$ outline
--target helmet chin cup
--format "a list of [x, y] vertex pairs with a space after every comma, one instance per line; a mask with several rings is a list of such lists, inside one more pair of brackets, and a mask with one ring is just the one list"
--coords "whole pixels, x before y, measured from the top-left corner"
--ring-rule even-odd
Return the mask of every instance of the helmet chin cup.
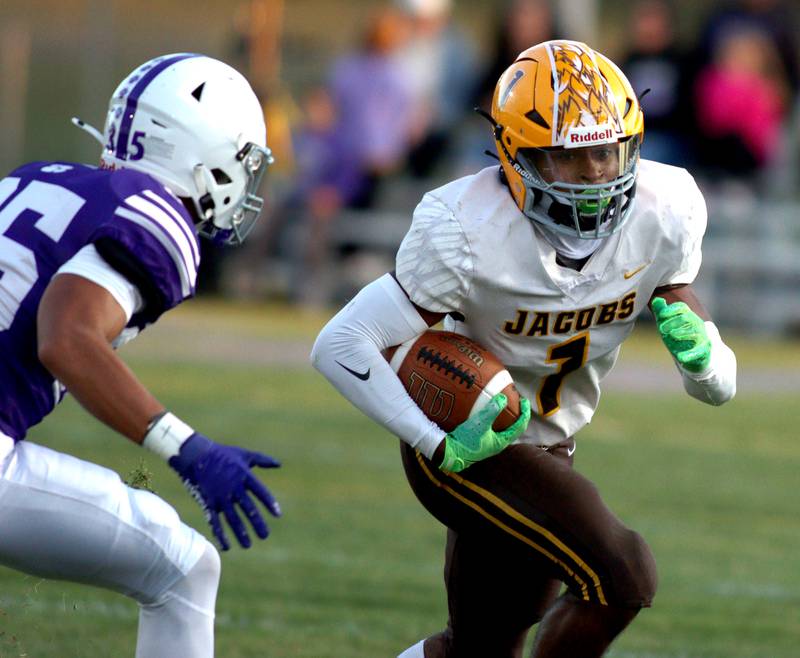
[[629, 217], [634, 207], [635, 182], [639, 163], [635, 162], [629, 172], [609, 183], [591, 186], [562, 183], [543, 184], [539, 181], [531, 180], [532, 175], [522, 177], [526, 190], [523, 213], [530, 219], [559, 234], [588, 240], [606, 238], [617, 232]]
[[218, 229], [214, 228], [211, 233], [200, 233], [209, 239], [216, 246], [224, 246], [230, 244], [234, 233], [233, 229]]

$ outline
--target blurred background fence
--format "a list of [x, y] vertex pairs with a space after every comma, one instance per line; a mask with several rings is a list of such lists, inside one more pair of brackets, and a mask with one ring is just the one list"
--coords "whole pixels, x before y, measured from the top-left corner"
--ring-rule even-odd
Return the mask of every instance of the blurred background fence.
[[205, 247], [201, 292], [240, 297], [277, 298], [307, 306], [337, 305], [370, 279], [392, 267], [392, 255], [409, 224], [413, 208], [427, 189], [494, 163], [483, 151], [493, 148], [487, 124], [471, 110], [475, 106], [488, 107], [496, 78], [521, 49], [554, 36], [585, 40], [613, 58], [623, 68], [642, 97], [646, 129], [643, 156], [689, 168], [706, 194], [710, 216], [699, 289], [719, 324], [768, 335], [793, 335], [800, 330], [800, 66], [798, 51], [798, 5], [791, 0], [736, 0], [699, 3], [689, 0], [495, 0], [241, 0], [0, 0], [0, 168], [4, 173], [23, 161], [43, 158], [96, 162], [98, 147], [68, 123], [73, 114], [101, 127], [108, 98], [119, 80], [136, 65], [158, 53], [200, 51], [228, 61], [246, 73], [264, 102], [269, 142], [278, 157], [268, 183], [268, 219], [243, 249], [224, 253]]

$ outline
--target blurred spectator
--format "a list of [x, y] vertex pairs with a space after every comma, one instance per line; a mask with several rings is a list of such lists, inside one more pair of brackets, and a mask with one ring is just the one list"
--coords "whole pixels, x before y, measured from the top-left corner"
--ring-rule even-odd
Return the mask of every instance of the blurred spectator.
[[360, 168], [360, 179], [355, 186], [348, 190], [344, 203], [350, 207], [367, 208], [373, 204], [380, 179], [398, 169], [407, 155], [412, 133], [413, 92], [407, 73], [399, 63], [397, 55], [408, 39], [408, 23], [401, 14], [391, 8], [385, 8], [372, 17], [365, 32], [361, 46], [356, 52], [344, 56], [334, 63], [330, 84], [330, 90], [337, 113], [336, 132], [343, 150], [338, 156], [353, 163], [342, 162], [343, 167], [354, 163]]
[[322, 85], [308, 91], [302, 101], [302, 121], [294, 131], [293, 142], [296, 172], [293, 189], [290, 195], [290, 204], [307, 206], [316, 215], [330, 218], [339, 208], [359, 199], [362, 192], [364, 174], [361, 161], [349, 154], [348, 134], [340, 129], [340, 114], [328, 89]]
[[769, 164], [776, 154], [783, 122], [786, 116], [790, 95], [780, 66], [778, 54], [769, 36], [760, 29], [743, 28], [729, 33], [718, 41], [710, 64], [699, 73], [695, 85], [695, 92], [699, 140], [699, 161], [712, 171], [737, 176], [751, 176], [761, 168]]
[[[358, 48], [334, 61], [327, 84], [310, 89], [301, 101], [301, 120], [292, 133], [294, 168], [291, 186], [251, 255], [251, 261], [267, 259], [266, 269], [284, 280], [286, 292], [291, 300], [307, 305], [317, 305], [327, 301], [329, 294], [328, 266], [332, 257], [330, 242], [332, 226], [343, 209], [367, 209], [375, 205], [383, 179], [399, 170], [404, 165], [410, 143], [410, 90], [394, 54], [408, 36], [407, 23], [403, 15], [392, 8], [384, 8], [370, 17]], [[240, 272], [237, 288], [253, 287]], [[275, 267], [281, 261], [285, 268]]]
[[629, 30], [632, 49], [620, 60], [620, 65], [640, 98], [644, 113], [646, 130], [642, 150], [642, 157], [674, 165], [686, 166], [690, 160], [689, 139], [692, 132], [692, 120], [691, 105], [685, 101], [691, 98], [691, 87], [686, 75], [687, 59], [677, 46], [675, 33], [677, 16], [674, 6], [667, 0], [639, 0], [632, 8]]
[[561, 32], [556, 23], [551, 0], [508, 0], [496, 25], [487, 67], [482, 75], [476, 91], [476, 104], [488, 111], [496, 84], [505, 69], [513, 63], [520, 52], [538, 43], [561, 37]]
[[[320, 285], [320, 277], [328, 256], [330, 225], [340, 209], [362, 193], [362, 175], [361, 164], [357, 159], [347, 157], [346, 135], [337, 129], [339, 117], [331, 95], [325, 87], [316, 87], [309, 91], [303, 100], [303, 122], [296, 131], [293, 139], [296, 171], [295, 184], [282, 208], [278, 222], [295, 226], [297, 230], [283, 236], [290, 243], [283, 246], [290, 260], [289, 283], [289, 294], [295, 301], [312, 304], [318, 301], [316, 295], [324, 293]], [[272, 229], [279, 229], [276, 221]]]
[[500, 76], [516, 59], [520, 52], [538, 43], [560, 37], [561, 33], [556, 24], [552, 0], [506, 0], [501, 11], [497, 13], [497, 20], [493, 30], [493, 37], [485, 64], [472, 89], [472, 97], [468, 104], [469, 118], [460, 126], [452, 175], [457, 176], [471, 174], [493, 163], [486, 152], [494, 153], [496, 149], [490, 128], [485, 119], [472, 111], [476, 106], [489, 112], [495, 87]]
[[725, 3], [722, 7], [711, 13], [700, 35], [697, 59], [700, 67], [706, 66], [728, 34], [748, 29], [759, 30], [772, 41], [777, 55], [777, 74], [787, 82], [794, 95], [800, 90], [800, 56], [797, 43], [798, 23], [798, 8], [795, 0], [737, 0]]
[[409, 169], [413, 175], [421, 177], [430, 175], [446, 153], [457, 124], [472, 110], [470, 102], [477, 74], [477, 60], [473, 44], [452, 22], [452, 0], [396, 0], [397, 4], [410, 20], [412, 31], [411, 38], [399, 54], [399, 61], [405, 72], [406, 79], [411, 83], [414, 145], [409, 156]]
[[317, 86], [306, 92], [301, 101], [299, 125], [293, 130], [294, 175], [292, 182], [263, 228], [246, 247], [246, 257], [238, 259], [231, 276], [235, 294], [250, 296], [260, 294], [264, 277], [269, 276], [273, 280], [271, 286], [294, 301], [313, 304], [319, 275], [327, 260], [330, 225], [340, 210], [360, 190], [361, 172], [359, 163], [353, 158], [347, 157], [341, 134], [337, 130], [338, 115], [327, 87]]

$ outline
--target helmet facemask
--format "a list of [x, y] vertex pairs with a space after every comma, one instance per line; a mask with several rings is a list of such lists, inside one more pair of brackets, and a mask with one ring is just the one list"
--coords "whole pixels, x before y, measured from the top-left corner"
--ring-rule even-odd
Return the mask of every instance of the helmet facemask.
[[[613, 143], [579, 148], [520, 148], [512, 159], [527, 191], [522, 211], [530, 219], [545, 225], [551, 230], [564, 235], [586, 239], [598, 239], [608, 237], [620, 228], [632, 211], [639, 154], [640, 137], [636, 135]], [[596, 182], [573, 182], [581, 179], [579, 173], [585, 166], [601, 172]]]
[[200, 221], [197, 226], [199, 235], [209, 238], [216, 244], [240, 245], [256, 224], [264, 204], [263, 198], [258, 195], [260, 185], [267, 168], [274, 160], [270, 150], [248, 141], [236, 154], [234, 168], [242, 168], [244, 172], [244, 189], [240, 194], [240, 200], [232, 207], [217, 211], [217, 199], [227, 199], [232, 192], [231, 188], [235, 187], [234, 180], [242, 176], [232, 178], [223, 169], [217, 168], [210, 170], [204, 165], [199, 164], [194, 167], [195, 185], [199, 194], [191, 198]]

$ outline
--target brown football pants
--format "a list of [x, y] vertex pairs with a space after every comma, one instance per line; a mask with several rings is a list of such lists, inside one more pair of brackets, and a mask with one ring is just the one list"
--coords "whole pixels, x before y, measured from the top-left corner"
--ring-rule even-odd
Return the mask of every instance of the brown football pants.
[[[427, 510], [448, 528], [444, 571], [449, 615], [447, 630], [426, 641], [426, 657], [471, 658], [520, 658], [528, 631], [552, 609], [539, 628], [534, 656], [582, 658], [600, 655], [642, 607], [649, 607], [657, 585], [654, 559], [643, 538], [623, 525], [603, 502], [594, 484], [572, 469], [573, 440], [547, 450], [531, 445], [513, 445], [498, 455], [478, 463], [458, 474], [443, 472], [415, 450], [401, 443], [402, 459], [411, 488]], [[556, 602], [563, 582], [568, 591]]]

